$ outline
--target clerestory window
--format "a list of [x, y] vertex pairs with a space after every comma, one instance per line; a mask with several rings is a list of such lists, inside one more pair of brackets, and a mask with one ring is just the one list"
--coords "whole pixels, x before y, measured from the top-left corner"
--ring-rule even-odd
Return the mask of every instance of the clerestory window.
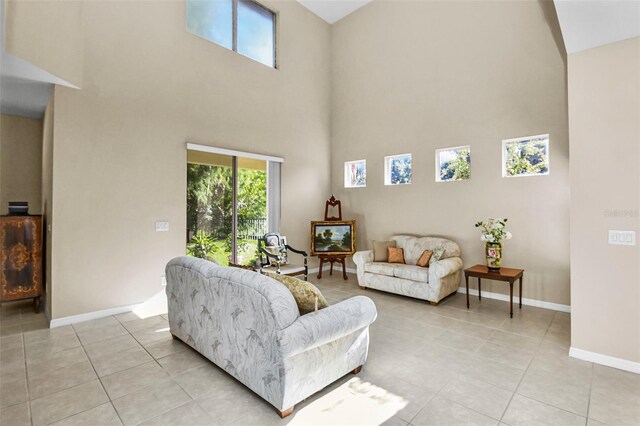
[[191, 33], [276, 69], [276, 14], [267, 8], [252, 0], [186, 0], [186, 22], [187, 30]]

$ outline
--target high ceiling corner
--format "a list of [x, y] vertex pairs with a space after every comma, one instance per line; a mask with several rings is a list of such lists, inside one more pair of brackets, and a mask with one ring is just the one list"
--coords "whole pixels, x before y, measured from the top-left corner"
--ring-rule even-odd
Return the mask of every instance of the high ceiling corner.
[[303, 6], [330, 24], [334, 23], [369, 3], [372, 0], [296, 0]]
[[53, 86], [56, 84], [78, 89], [78, 87], [19, 57], [5, 50], [5, 0], [0, 0], [0, 113], [4, 114], [35, 118], [42, 118]]
[[555, 7], [563, 36], [566, 49], [569, 54], [627, 39], [640, 36], [640, 1], [624, 0], [554, 0]]

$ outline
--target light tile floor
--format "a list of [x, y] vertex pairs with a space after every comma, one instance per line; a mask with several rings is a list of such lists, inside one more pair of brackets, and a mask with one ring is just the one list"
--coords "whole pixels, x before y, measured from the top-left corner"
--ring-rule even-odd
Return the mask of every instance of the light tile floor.
[[170, 337], [166, 315], [142, 319], [130, 313], [48, 330], [44, 317], [33, 313], [29, 302], [6, 303], [0, 309], [0, 422], [1, 426], [37, 425], [207, 425], [362, 424], [413, 425], [451, 424], [640, 425], [640, 376], [567, 357], [570, 340], [570, 315], [526, 306], [509, 319], [507, 302], [473, 298], [471, 309], [467, 311], [464, 294], [456, 294], [435, 307], [420, 301], [357, 287], [354, 275], [345, 282], [336, 275], [320, 281], [313, 278], [332, 305], [359, 293], [373, 298], [378, 310], [378, 318], [371, 328], [370, 357], [361, 374], [347, 376], [298, 405], [293, 415], [281, 421], [271, 406], [188, 347]]

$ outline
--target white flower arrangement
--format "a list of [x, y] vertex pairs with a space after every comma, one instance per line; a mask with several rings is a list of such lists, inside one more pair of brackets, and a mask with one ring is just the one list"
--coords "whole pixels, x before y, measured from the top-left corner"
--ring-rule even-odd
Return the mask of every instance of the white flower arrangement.
[[482, 232], [480, 239], [484, 242], [493, 243], [501, 243], [502, 240], [508, 240], [512, 238], [512, 234], [506, 230], [506, 226], [507, 218], [501, 219], [488, 218], [486, 222], [480, 221], [475, 224], [475, 227], [480, 228]]

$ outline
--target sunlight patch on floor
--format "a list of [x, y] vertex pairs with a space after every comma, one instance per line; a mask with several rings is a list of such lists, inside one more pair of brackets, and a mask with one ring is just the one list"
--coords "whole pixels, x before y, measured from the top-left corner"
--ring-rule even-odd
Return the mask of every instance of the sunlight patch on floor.
[[336, 389], [319, 398], [303, 408], [294, 410], [293, 419], [287, 424], [294, 425], [378, 425], [387, 421], [408, 404], [407, 400], [367, 381], [363, 381], [356, 377], [351, 379]]

